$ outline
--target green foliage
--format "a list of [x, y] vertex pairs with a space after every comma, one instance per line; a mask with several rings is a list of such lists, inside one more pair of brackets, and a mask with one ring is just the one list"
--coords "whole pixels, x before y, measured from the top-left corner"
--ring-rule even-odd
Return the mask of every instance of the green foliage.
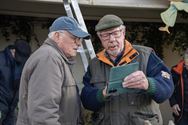
[[[0, 15], [0, 34], [4, 37], [6, 41], [9, 41], [11, 35], [15, 35], [17, 39], [24, 39], [29, 42], [30, 42], [32, 38], [36, 41], [38, 46], [40, 46], [39, 41], [37, 37], [37, 35], [34, 31], [35, 25], [37, 22], [41, 22], [41, 20], [37, 20], [39, 19], [34, 17], [16, 16], [4, 15]], [[49, 25], [49, 23], [53, 22], [49, 19], [46, 19], [40, 18], [43, 20], [42, 23], [41, 27], [44, 28], [48, 27]]]
[[24, 38], [30, 41], [31, 39], [32, 34], [33, 36], [33, 27], [34, 29], [32, 22], [31, 24], [32, 18], [21, 17], [9, 16], [1, 16], [0, 25], [2, 35], [4, 36], [6, 40], [9, 40], [10, 34], [14, 34], [15, 35], [19, 38], [25, 39]]
[[169, 35], [168, 33], [159, 31], [158, 29], [160, 26], [164, 26], [164, 24], [156, 23], [128, 23], [128, 26], [127, 33], [128, 31], [127, 38], [134, 43], [152, 47], [161, 58], [163, 58], [163, 47], [165, 44], [168, 45], [172, 44], [173, 46], [173, 50], [176, 51], [180, 52], [186, 48], [188, 47], [188, 42], [187, 44], [188, 38], [188, 28], [187, 30], [188, 24], [177, 24], [173, 27], [169, 29], [171, 33]]
[[[158, 29], [160, 26], [164, 26], [165, 25], [161, 23], [141, 22], [125, 22], [126, 30], [126, 39], [132, 43], [151, 47], [154, 49], [158, 56], [161, 56], [159, 57], [163, 58], [163, 46], [166, 45], [173, 45], [173, 50], [181, 53], [184, 49], [188, 47], [188, 23], [184, 24], [182, 23], [175, 24], [175, 26], [169, 29], [171, 33], [172, 34], [167, 34], [169, 33], [159, 31]], [[93, 46], [94, 46], [96, 52], [98, 52], [102, 47], [100, 41], [95, 32], [95, 26], [97, 23], [97, 21], [86, 21], [86, 22], [88, 29], [88, 30], [92, 35]]]

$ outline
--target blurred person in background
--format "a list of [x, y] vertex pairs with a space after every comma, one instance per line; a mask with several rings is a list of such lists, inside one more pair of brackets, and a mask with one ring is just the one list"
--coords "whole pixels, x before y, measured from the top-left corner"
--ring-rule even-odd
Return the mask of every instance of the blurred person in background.
[[17, 106], [18, 100], [18, 96], [20, 80], [23, 67], [26, 61], [30, 55], [31, 53], [31, 49], [28, 43], [24, 40], [19, 39], [14, 42], [14, 45], [10, 45], [6, 47], [3, 51], [0, 52], [0, 125], [15, 125], [16, 120], [16, 116], [15, 109]]
[[188, 48], [184, 51], [183, 60], [179, 60], [181, 61], [176, 65], [172, 67], [172, 70], [171, 70], [174, 83], [175, 89], [173, 94], [169, 100], [172, 108], [173, 114], [175, 120], [175, 124], [178, 125], [187, 125], [188, 123]]

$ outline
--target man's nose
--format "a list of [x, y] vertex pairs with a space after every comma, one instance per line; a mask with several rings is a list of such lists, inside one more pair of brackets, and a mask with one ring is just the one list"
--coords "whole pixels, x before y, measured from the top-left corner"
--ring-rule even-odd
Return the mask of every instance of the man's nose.
[[113, 34], [109, 34], [109, 41], [111, 42], [115, 41], [115, 38]]
[[77, 42], [77, 46], [81, 46], [82, 40], [78, 40]]

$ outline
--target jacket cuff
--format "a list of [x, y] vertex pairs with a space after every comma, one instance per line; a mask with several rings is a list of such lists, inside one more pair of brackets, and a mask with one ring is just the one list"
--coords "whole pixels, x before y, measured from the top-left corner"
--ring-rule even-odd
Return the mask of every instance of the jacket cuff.
[[156, 84], [155, 79], [148, 77], [147, 78], [149, 86], [147, 92], [148, 93], [152, 95], [155, 93], [156, 88]]
[[101, 89], [97, 91], [97, 100], [100, 102], [104, 102], [105, 101], [105, 97], [103, 95], [103, 89]]

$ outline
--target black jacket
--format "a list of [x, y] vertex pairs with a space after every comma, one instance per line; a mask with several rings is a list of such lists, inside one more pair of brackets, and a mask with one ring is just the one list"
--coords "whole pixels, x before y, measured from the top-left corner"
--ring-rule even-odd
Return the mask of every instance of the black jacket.
[[184, 62], [183, 60], [181, 61], [176, 65], [172, 67], [171, 71], [174, 84], [175, 89], [170, 99], [169, 98], [170, 106], [172, 107], [176, 104], [178, 104], [180, 107], [181, 111], [179, 116], [176, 116], [174, 113], [173, 115], [175, 119], [175, 121], [178, 121], [182, 116], [183, 112], [182, 112], [184, 108], [184, 79], [183, 75], [184, 67]]
[[[10, 113], [14, 113], [14, 111], [17, 105], [18, 101], [18, 93], [19, 85], [21, 74], [22, 69], [23, 65], [19, 64], [16, 63], [11, 53], [10, 49], [14, 47], [13, 46], [9, 46], [4, 49], [6, 50], [1, 51], [0, 54], [0, 111], [6, 119], [9, 119], [9, 118], [6, 118], [8, 113], [9, 113], [10, 116], [14, 116], [12, 115], [10, 115]], [[5, 121], [9, 121], [11, 120], [7, 120]], [[3, 123], [5, 124], [7, 123]], [[7, 124], [8, 125], [8, 122]]]

